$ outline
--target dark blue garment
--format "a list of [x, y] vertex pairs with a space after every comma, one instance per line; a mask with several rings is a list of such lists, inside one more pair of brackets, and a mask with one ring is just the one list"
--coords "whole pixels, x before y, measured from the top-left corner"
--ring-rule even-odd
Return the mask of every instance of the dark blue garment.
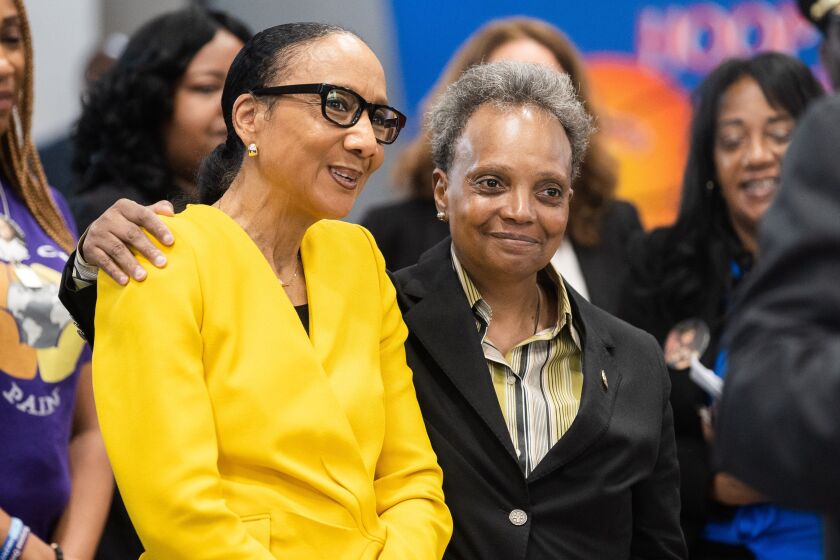
[[[819, 515], [809, 512], [785, 508], [772, 504], [758, 504], [736, 508], [734, 516], [724, 521], [706, 523], [704, 537], [708, 540], [733, 545], [745, 546], [755, 555], [757, 560], [823, 560], [823, 542], [822, 521]], [[715, 373], [725, 379], [728, 353], [726, 348], [718, 354], [715, 364]]]

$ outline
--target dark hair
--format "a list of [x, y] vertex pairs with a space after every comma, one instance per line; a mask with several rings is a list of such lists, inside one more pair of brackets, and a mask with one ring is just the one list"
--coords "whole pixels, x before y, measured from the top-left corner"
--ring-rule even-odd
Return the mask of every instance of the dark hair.
[[170, 197], [177, 191], [171, 167], [166, 160], [162, 136], [162, 128], [172, 118], [174, 91], [188, 66], [199, 50], [213, 39], [218, 30], [223, 29], [246, 43], [252, 34], [245, 24], [222, 12], [191, 7], [162, 15], [149, 21], [133, 34], [124, 51], [112, 68], [91, 89], [83, 101], [82, 114], [76, 126], [73, 168], [79, 179], [78, 191], [83, 192], [95, 189], [104, 182], [112, 182], [132, 187], [148, 195], [149, 200], [158, 200]]
[[[593, 104], [592, 97], [582, 58], [573, 44], [562, 31], [545, 21], [526, 17], [497, 19], [486, 24], [472, 34], [452, 57], [424, 103], [426, 109], [469, 68], [483, 63], [497, 48], [517, 40], [532, 40], [551, 51], [576, 88], [581, 101], [597, 123], [597, 111]], [[596, 129], [590, 138], [590, 143], [578, 177], [573, 184], [575, 192], [571, 205], [567, 233], [578, 245], [591, 246], [599, 243], [603, 218], [615, 193], [618, 179], [617, 161], [606, 149], [601, 135]], [[394, 171], [396, 181], [407, 186], [414, 198], [430, 198], [433, 192], [432, 173], [434, 169], [429, 142], [428, 131], [424, 131], [400, 153]]]
[[750, 259], [734, 233], [725, 202], [719, 189], [714, 160], [714, 147], [718, 116], [721, 100], [728, 88], [742, 78], [749, 77], [755, 80], [770, 105], [786, 111], [796, 120], [801, 116], [809, 103], [825, 93], [823, 88], [804, 64], [791, 56], [779, 53], [764, 53], [750, 58], [731, 59], [721, 64], [707, 76], [694, 93], [688, 160], [685, 169], [679, 214], [665, 241], [662, 264], [664, 277], [661, 288], [672, 306], [678, 308], [681, 302], [698, 301], [704, 292], [704, 284], [712, 270], [729, 271], [722, 259]]
[[261, 87], [272, 85], [296, 62], [303, 48], [313, 42], [333, 34], [348, 34], [359, 37], [353, 33], [337, 25], [308, 22], [277, 25], [261, 31], [248, 41], [235, 58], [225, 81], [222, 97], [222, 109], [227, 130], [226, 141], [218, 146], [202, 163], [198, 178], [199, 199], [201, 203], [210, 204], [218, 200], [227, 189], [240, 168], [245, 148], [244, 144], [235, 131], [232, 120], [233, 104], [240, 95]]

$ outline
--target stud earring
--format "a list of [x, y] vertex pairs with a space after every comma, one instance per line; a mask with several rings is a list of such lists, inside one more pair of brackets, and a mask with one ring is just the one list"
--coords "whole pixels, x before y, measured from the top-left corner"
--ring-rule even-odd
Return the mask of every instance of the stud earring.
[[708, 180], [705, 185], [708, 192], [709, 191], [710, 192], [714, 190], [715, 186], [715, 184], [712, 180]]
[[437, 219], [443, 222], [448, 222], [448, 219], [445, 212], [441, 211], [438, 211], [436, 215]]
[[247, 148], [247, 152], [249, 157], [256, 157], [258, 154], [258, 149], [256, 144], [254, 143], [250, 143]]

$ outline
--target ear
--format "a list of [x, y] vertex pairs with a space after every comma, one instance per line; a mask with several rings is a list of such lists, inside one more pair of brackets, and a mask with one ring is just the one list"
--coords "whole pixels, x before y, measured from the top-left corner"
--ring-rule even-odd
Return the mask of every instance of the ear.
[[437, 210], [448, 214], [448, 177], [445, 171], [435, 167], [433, 174], [434, 198]]
[[260, 105], [251, 93], [243, 93], [235, 100], [232, 110], [232, 123], [237, 134], [242, 141], [246, 146], [256, 140], [261, 128], [261, 122], [265, 119], [259, 119], [258, 116], [263, 111], [261, 103]]

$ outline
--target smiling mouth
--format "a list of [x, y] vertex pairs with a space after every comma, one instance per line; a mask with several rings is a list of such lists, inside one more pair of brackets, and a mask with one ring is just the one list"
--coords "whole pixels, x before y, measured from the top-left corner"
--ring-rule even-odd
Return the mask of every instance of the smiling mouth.
[[773, 195], [778, 190], [779, 184], [779, 177], [769, 177], [767, 178], [758, 179], [742, 182], [740, 186], [743, 191], [751, 198], [766, 198]]
[[0, 108], [7, 110], [11, 108], [14, 103], [14, 95], [9, 92], [0, 92]]
[[539, 243], [537, 239], [525, 235], [506, 232], [493, 232], [488, 235], [495, 238], [506, 241], [516, 242], [524, 244], [537, 244]]
[[346, 168], [336, 167], [330, 166], [329, 169], [331, 175], [336, 182], [343, 187], [349, 190], [352, 190], [356, 188], [362, 175], [360, 172]]

